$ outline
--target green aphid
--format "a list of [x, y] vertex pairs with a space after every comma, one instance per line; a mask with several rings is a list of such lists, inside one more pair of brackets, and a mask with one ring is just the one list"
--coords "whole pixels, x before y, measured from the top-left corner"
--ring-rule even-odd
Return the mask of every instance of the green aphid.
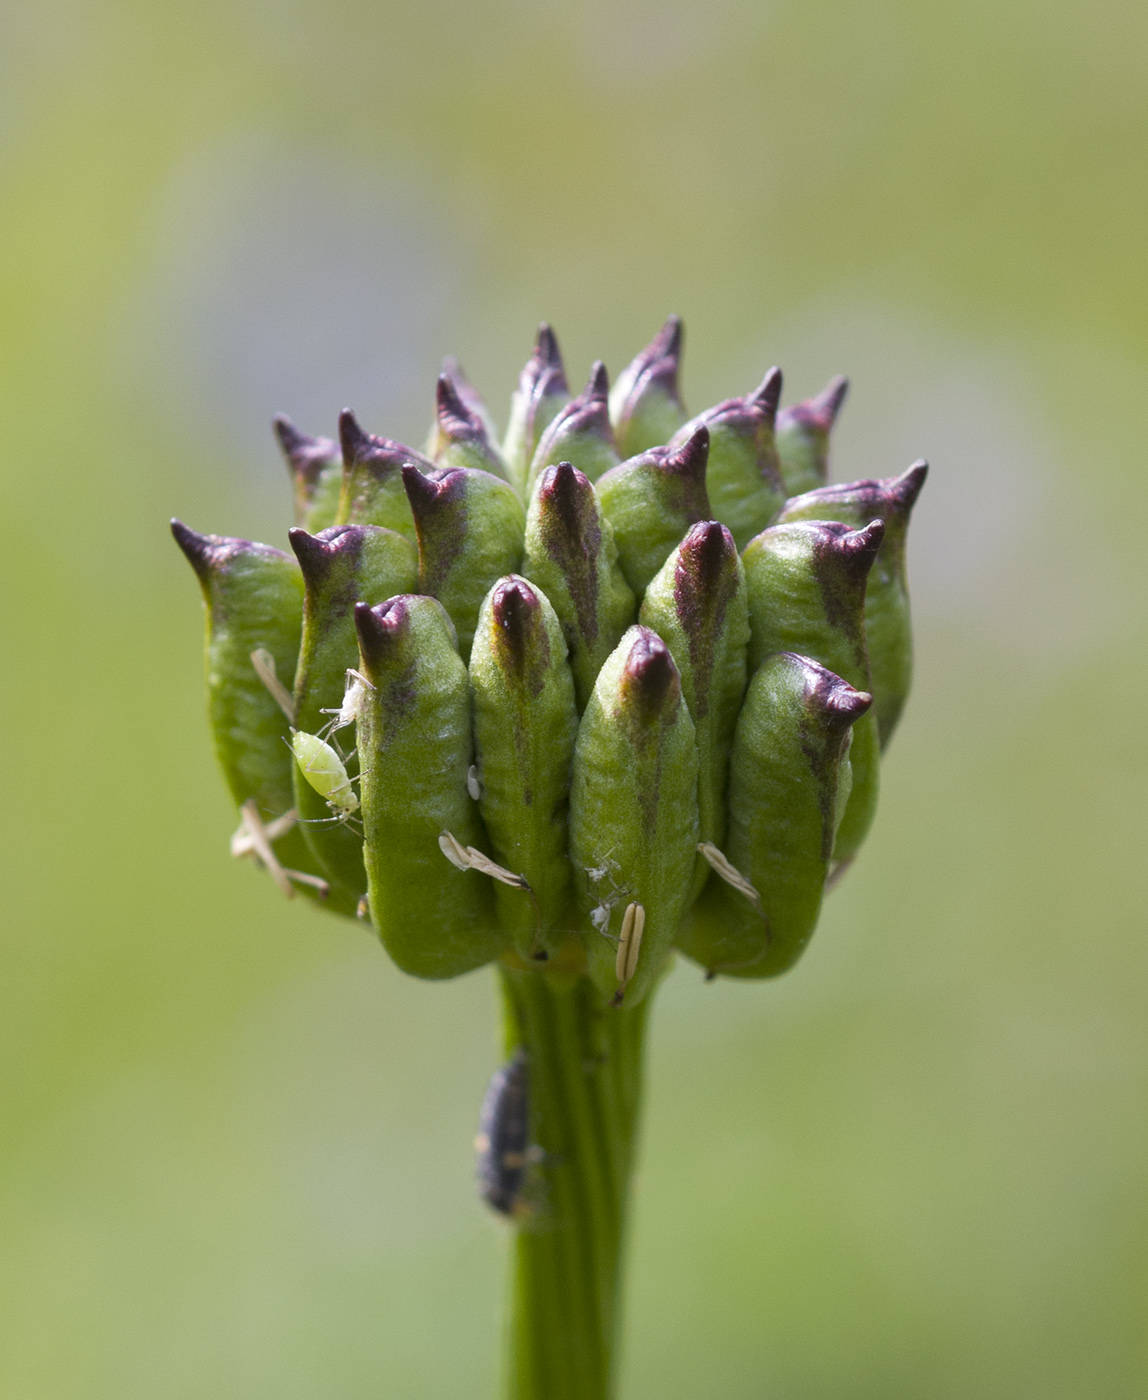
[[[399, 533], [376, 526], [343, 525], [312, 535], [297, 527], [288, 533], [306, 585], [300, 654], [294, 685], [295, 728], [304, 736], [322, 735], [343, 701], [347, 669], [357, 666], [358, 646], [354, 620], [354, 605], [361, 600], [373, 604], [417, 588], [418, 570], [416, 548]], [[307, 842], [328, 878], [360, 897], [366, 888], [361, 834], [355, 825], [334, 819], [326, 803], [334, 800], [315, 783], [314, 773], [325, 771], [322, 754], [309, 755], [310, 768], [297, 763], [294, 776], [295, 806], [302, 820]], [[357, 763], [349, 762], [350, 779], [357, 777]], [[345, 813], [346, 804], [335, 801], [334, 806]], [[348, 748], [354, 743], [347, 733]]]
[[635, 598], [622, 573], [612, 529], [604, 517], [598, 497], [588, 478], [567, 462], [546, 468], [532, 497], [526, 522], [523, 574], [540, 587], [551, 602], [564, 630], [579, 712], [586, 707], [600, 669], [635, 616]]
[[[716, 521], [695, 524], [649, 585], [642, 604], [640, 622], [657, 632], [669, 647], [681, 677], [682, 690], [694, 723], [699, 759], [698, 793], [699, 841], [721, 846], [725, 835], [725, 794], [734, 729], [747, 683], [747, 647], [750, 636], [745, 572], [730, 531]], [[710, 867], [700, 855], [696, 861], [690, 899], [697, 895], [709, 874]]]
[[697, 754], [693, 722], [683, 698], [680, 676], [667, 646], [651, 629], [635, 625], [625, 635], [604, 666], [580, 725], [574, 758], [570, 808], [570, 849], [578, 904], [587, 924], [588, 971], [601, 992], [619, 1001], [623, 991], [628, 1005], [638, 1001], [659, 976], [688, 901], [698, 839]]
[[554, 940], [546, 931], [562, 927], [571, 876], [567, 856], [567, 813], [571, 764], [578, 724], [573, 685], [561, 624], [543, 592], [524, 578], [512, 575], [497, 582], [483, 602], [470, 660], [480, 808], [496, 862], [527, 881], [531, 895], [500, 882], [495, 889], [500, 921], [522, 956], [544, 961]]
[[659, 333], [620, 374], [609, 395], [610, 416], [614, 428], [617, 450], [624, 459], [635, 456], [651, 447], [666, 444], [688, 417], [678, 390], [683, 331], [681, 318], [671, 315]]
[[609, 414], [609, 382], [605, 366], [599, 361], [593, 365], [588, 383], [582, 392], [563, 407], [552, 420], [542, 436], [532, 459], [527, 485], [528, 497], [546, 467], [567, 460], [593, 482], [620, 462]]
[[[289, 718], [251, 663], [253, 651], [267, 654], [277, 676], [289, 684], [296, 667], [303, 603], [303, 579], [294, 558], [278, 549], [244, 540], [199, 534], [175, 519], [171, 531], [195, 571], [203, 593], [206, 612], [206, 670], [209, 722], [217, 756], [237, 809], [252, 800], [264, 824], [286, 817], [294, 806]], [[317, 878], [323, 878], [297, 824], [273, 841], [274, 854], [284, 868]], [[325, 907], [344, 914], [354, 913], [354, 902], [343, 891], [331, 889]], [[315, 887], [301, 883], [300, 888], [307, 897], [321, 898]]]
[[791, 497], [824, 486], [828, 480], [830, 434], [849, 388], [849, 380], [843, 376], [837, 376], [816, 396], [781, 410], [777, 413], [775, 436], [782, 477], [787, 495]]
[[481, 604], [495, 580], [519, 569], [522, 560], [525, 517], [523, 505], [509, 483], [485, 471], [462, 468], [421, 471], [415, 466], [406, 466], [401, 474], [416, 524], [419, 553], [419, 591], [439, 599], [457, 628], [459, 650], [464, 660], [468, 660]]
[[817, 922], [837, 827], [849, 786], [848, 750], [851, 727], [869, 708], [872, 700], [811, 659], [784, 652], [768, 657], [751, 680], [737, 725], [731, 758], [728, 805], [729, 823], [724, 850], [727, 878], [715, 874], [687, 916], [676, 945], [712, 975], [758, 978], [779, 975], [794, 964], [809, 941]]
[[343, 480], [337, 524], [370, 524], [394, 530], [414, 542], [416, 538], [415, 525], [402, 479], [402, 468], [409, 464], [423, 472], [433, 471], [434, 463], [417, 451], [397, 442], [365, 433], [348, 408], [340, 414], [339, 427], [344, 466]]
[[595, 487], [605, 516], [613, 530], [623, 574], [638, 598], [691, 526], [713, 517], [706, 485], [707, 461], [710, 442], [709, 430], [702, 424], [676, 446], [651, 448], [608, 472]]
[[669, 445], [678, 447], [703, 425], [711, 434], [706, 484], [713, 517], [730, 528], [739, 549], [770, 523], [786, 499], [774, 437], [774, 428], [782, 382], [781, 370], [772, 368], [754, 393], [725, 401], [699, 415], [680, 428]]
[[329, 438], [308, 436], [297, 429], [285, 415], [277, 415], [273, 421], [273, 429], [291, 475], [294, 489], [295, 523], [313, 533], [332, 525], [336, 520], [343, 481], [343, 460], [339, 445]]
[[559, 346], [552, 328], [544, 322], [539, 327], [532, 355], [521, 372], [517, 388], [512, 395], [508, 426], [502, 449], [510, 480], [525, 498], [530, 465], [543, 434], [558, 413], [571, 400]]
[[[877, 518], [863, 528], [855, 530], [839, 522], [805, 521], [771, 526], [752, 540], [744, 552], [751, 633], [749, 660], [751, 673], [773, 652], [788, 651], [814, 659], [859, 691], [870, 692], [871, 684], [864, 625], [865, 588], [886, 528]], [[851, 751], [852, 791], [836, 840], [835, 861], [849, 861], [857, 854], [875, 815], [879, 784], [880, 750], [874, 709], [870, 709], [854, 726]]]
[[318, 736], [300, 731], [293, 731], [290, 745], [299, 771], [303, 775], [307, 784], [326, 801], [328, 807], [340, 817], [349, 817], [357, 811], [360, 804], [344, 760], [333, 746]]
[[494, 436], [488, 431], [483, 414], [466, 402], [459, 389], [446, 372], [438, 377], [436, 393], [436, 425], [432, 431], [431, 456], [439, 469], [462, 468], [485, 471], [503, 479], [507, 477], [506, 467]]
[[357, 718], [361, 770], [360, 797], [371, 920], [398, 967], [415, 976], [438, 979], [456, 976], [495, 958], [504, 946], [495, 924], [493, 881], [476, 870], [456, 870], [444, 854], [439, 840], [447, 832], [465, 847], [482, 842], [478, 807], [468, 790], [468, 772], [472, 763], [471, 706], [467, 671], [456, 650], [453, 623], [440, 603], [423, 595], [400, 595], [374, 608], [360, 602], [355, 611], [360, 650], [360, 669], [367, 680]]
[[857, 527], [876, 517], [885, 523], [885, 537], [870, 574], [865, 602], [865, 626], [877, 726], [882, 748], [887, 745], [900, 716], [910, 688], [912, 675], [912, 638], [906, 570], [906, 538], [911, 512], [928, 473], [927, 463], [921, 459], [898, 477], [824, 487], [788, 501], [778, 522], [809, 519], [835, 520]]

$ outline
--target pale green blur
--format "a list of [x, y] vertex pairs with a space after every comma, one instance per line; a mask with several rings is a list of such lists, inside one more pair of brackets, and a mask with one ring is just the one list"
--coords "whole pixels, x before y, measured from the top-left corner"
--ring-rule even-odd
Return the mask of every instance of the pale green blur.
[[492, 1394], [505, 1242], [473, 1197], [471, 1146], [483, 1085], [497, 1058], [491, 973], [436, 986], [401, 976], [355, 922], [326, 919], [227, 854], [234, 820], [204, 724], [199, 591], [164, 522], [285, 544], [292, 494], [267, 424], [275, 411], [327, 436], [347, 403], [368, 430], [421, 446], [441, 354], [456, 353], [500, 421], [541, 317], [555, 324], [575, 387], [599, 354], [616, 374], [674, 310], [686, 320], [682, 391], [690, 415], [784, 367], [787, 403], [853, 375], [830, 466], [835, 480], [933, 463], [909, 540], [917, 638], [915, 689], [884, 766], [877, 823], [799, 967], [774, 985], [711, 983], [683, 964], [659, 993], [635, 1221], [623, 1395], [638, 1400], [1140, 1400], [1148, 1386], [1148, 944], [1144, 875], [1146, 507], [1148, 12], [1142, 4], [1003, 0], [587, 5], [245, 0], [187, 5], [42, 0], [0, 18], [0, 319], [6, 812], [0, 926], [0, 1395], [15, 1400], [443, 1400]]

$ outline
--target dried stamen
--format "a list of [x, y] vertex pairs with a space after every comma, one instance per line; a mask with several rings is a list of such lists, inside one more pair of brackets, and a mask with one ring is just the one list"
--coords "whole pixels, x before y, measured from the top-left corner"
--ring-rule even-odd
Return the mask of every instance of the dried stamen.
[[273, 655], [265, 648], [257, 648], [251, 654], [252, 665], [258, 677], [283, 711], [292, 725], [295, 723], [295, 706], [292, 694], [282, 683], [277, 676], [276, 665]]
[[742, 894], [760, 909], [760, 896], [754, 886], [732, 865], [721, 851], [713, 843], [701, 842], [697, 848], [717, 874], [732, 887]]

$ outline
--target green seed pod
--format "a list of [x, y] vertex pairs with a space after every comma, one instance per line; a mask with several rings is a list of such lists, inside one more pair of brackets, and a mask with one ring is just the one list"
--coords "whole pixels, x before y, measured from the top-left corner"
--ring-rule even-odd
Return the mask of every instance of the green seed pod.
[[402, 478], [415, 520], [419, 550], [419, 590], [442, 601], [457, 630], [459, 649], [464, 660], [468, 660], [481, 603], [495, 580], [521, 567], [525, 518], [521, 501], [507, 482], [480, 469], [432, 469], [424, 474], [414, 465], [403, 466]]
[[865, 628], [877, 725], [882, 749], [889, 741], [908, 695], [912, 674], [912, 637], [906, 571], [906, 539], [911, 511], [927, 476], [927, 463], [920, 459], [899, 477], [824, 487], [787, 501], [778, 523], [808, 519], [836, 520], [857, 527], [876, 517], [885, 523], [885, 536], [869, 578], [865, 602]]
[[[870, 692], [870, 675], [864, 628], [865, 587], [884, 535], [884, 525], [878, 518], [857, 531], [837, 522], [807, 521], [771, 526], [752, 540], [744, 552], [751, 633], [749, 664], [752, 672], [774, 652], [793, 652], [819, 662], [858, 691]], [[836, 840], [834, 859], [847, 862], [856, 855], [872, 822], [878, 798], [880, 755], [875, 713], [872, 708], [854, 725], [851, 751], [852, 791]]]
[[726, 400], [691, 420], [679, 429], [669, 445], [679, 447], [702, 425], [709, 429], [710, 447], [706, 481], [713, 517], [730, 528], [739, 549], [769, 524], [786, 499], [773, 435], [782, 381], [781, 370], [771, 369], [757, 390], [743, 397]]
[[[308, 737], [325, 730], [344, 697], [346, 670], [357, 665], [358, 650], [353, 607], [361, 599], [372, 605], [400, 593], [412, 592], [418, 583], [417, 553], [412, 543], [397, 532], [373, 526], [343, 525], [312, 535], [297, 527], [288, 533], [305, 581], [302, 639], [294, 686], [295, 729]], [[366, 889], [361, 833], [350, 824], [333, 819], [324, 794], [313, 781], [314, 770], [297, 763], [294, 775], [295, 806], [303, 822], [307, 842], [327, 877], [359, 897]], [[357, 763], [348, 764], [352, 781], [358, 773]]]
[[436, 402], [437, 411], [436, 428], [432, 433], [433, 445], [432, 456], [439, 469], [464, 468], [484, 471], [504, 479], [507, 475], [504, 461], [492, 435], [489, 435], [482, 415], [467, 404], [449, 376], [443, 372], [437, 381]]
[[285, 415], [277, 415], [273, 421], [273, 428], [293, 481], [295, 504], [295, 523], [314, 533], [333, 524], [337, 516], [343, 476], [343, 462], [339, 445], [328, 438], [309, 436], [300, 432]]
[[620, 462], [609, 417], [609, 384], [605, 366], [599, 361], [594, 364], [585, 390], [561, 409], [544, 432], [532, 460], [527, 486], [528, 495], [532, 490], [545, 467], [567, 460], [593, 482]]
[[523, 574], [542, 589], [559, 617], [565, 634], [580, 713], [588, 703], [598, 672], [635, 616], [635, 598], [622, 573], [612, 529], [602, 513], [600, 502], [588, 478], [567, 462], [545, 469], [532, 498], [527, 516]]
[[[745, 572], [730, 531], [716, 521], [695, 524], [679, 547], [671, 554], [646, 591], [639, 621], [657, 632], [667, 644], [680, 673], [682, 688], [694, 725], [699, 758], [699, 841], [721, 846], [725, 836], [725, 798], [730, 748], [747, 681], [747, 650], [749, 626]], [[709, 874], [709, 865], [699, 856], [696, 861], [690, 900], [697, 895]]]
[[707, 459], [710, 437], [704, 424], [675, 447], [655, 447], [607, 472], [596, 487], [605, 517], [612, 527], [625, 580], [639, 597], [692, 524], [712, 518], [706, 485]]
[[777, 414], [775, 434], [782, 477], [787, 495], [791, 497], [824, 486], [828, 479], [830, 433], [848, 391], [849, 381], [845, 376], [837, 376], [817, 396], [781, 410]]
[[344, 473], [337, 524], [370, 524], [394, 530], [414, 542], [416, 538], [415, 525], [401, 474], [404, 465], [411, 464], [420, 471], [428, 472], [434, 469], [434, 464], [420, 453], [397, 442], [365, 433], [349, 409], [340, 414], [339, 427], [344, 465]]
[[465, 846], [481, 840], [477, 805], [468, 793], [467, 776], [472, 759], [470, 695], [467, 672], [454, 646], [454, 628], [444, 608], [432, 598], [403, 594], [373, 608], [361, 602], [354, 611], [360, 646], [360, 668], [369, 683], [359, 709], [360, 794], [371, 919], [396, 965], [414, 976], [437, 979], [453, 977], [496, 958], [502, 945], [496, 930], [491, 880], [477, 871], [454, 869], [440, 847], [440, 837], [448, 832]]
[[533, 352], [520, 376], [517, 389], [512, 396], [508, 426], [502, 454], [507, 464], [509, 478], [524, 497], [530, 466], [542, 436], [559, 411], [571, 400], [558, 342], [550, 326], [543, 322], [539, 327]]
[[[303, 606], [303, 580], [295, 560], [280, 550], [245, 540], [199, 534], [173, 519], [171, 531], [195, 571], [203, 593], [206, 612], [206, 668], [209, 722], [218, 759], [237, 809], [254, 800], [261, 820], [269, 824], [293, 809], [292, 771], [294, 764], [289, 746], [289, 719], [252, 665], [252, 653], [261, 649], [270, 656], [276, 675], [289, 683], [296, 666]], [[298, 825], [293, 825], [273, 841], [274, 854], [284, 868], [317, 878], [321, 875]], [[333, 888], [325, 906], [341, 913], [353, 913], [354, 902]], [[319, 897], [314, 887], [302, 885], [304, 895]]]
[[[667, 645], [647, 627], [631, 627], [603, 667], [579, 729], [572, 774], [570, 814], [570, 850], [579, 907], [590, 924], [586, 936], [590, 975], [604, 994], [624, 992], [628, 1003], [639, 1001], [659, 975], [678, 928], [690, 888], [698, 838], [697, 791], [698, 759], [692, 719], [682, 698], [680, 677]], [[633, 904], [640, 905], [645, 919], [638, 919], [639, 946], [635, 946]]]
[[751, 680], [737, 725], [730, 766], [729, 826], [724, 855], [745, 886], [744, 890], [714, 875], [686, 919], [676, 945], [711, 973], [750, 978], [771, 977], [786, 971], [799, 957], [816, 926], [842, 802], [839, 788], [847, 781], [850, 726], [869, 709], [872, 700], [812, 660], [784, 652], [768, 657]]
[[512, 575], [497, 582], [483, 602], [470, 661], [481, 812], [496, 861], [528, 882], [534, 899], [502, 883], [495, 890], [501, 926], [510, 931], [521, 956], [546, 959], [545, 929], [562, 926], [570, 879], [567, 845], [567, 810], [571, 765], [578, 725], [573, 686], [561, 625], [545, 594], [522, 578]]
[[683, 330], [681, 318], [671, 315], [658, 335], [635, 358], [619, 376], [609, 396], [610, 415], [615, 433], [617, 449], [623, 458], [633, 457], [650, 448], [667, 443], [687, 417], [679, 392], [679, 377]]

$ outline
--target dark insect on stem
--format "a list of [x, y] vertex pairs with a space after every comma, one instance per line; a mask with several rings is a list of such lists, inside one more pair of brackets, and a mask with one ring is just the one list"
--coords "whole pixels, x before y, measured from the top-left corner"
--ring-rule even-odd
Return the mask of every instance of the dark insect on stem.
[[506, 1216], [517, 1214], [529, 1159], [529, 1067], [525, 1051], [519, 1048], [506, 1064], [496, 1071], [491, 1080], [482, 1104], [478, 1134], [475, 1141], [480, 1195], [492, 1209]]

